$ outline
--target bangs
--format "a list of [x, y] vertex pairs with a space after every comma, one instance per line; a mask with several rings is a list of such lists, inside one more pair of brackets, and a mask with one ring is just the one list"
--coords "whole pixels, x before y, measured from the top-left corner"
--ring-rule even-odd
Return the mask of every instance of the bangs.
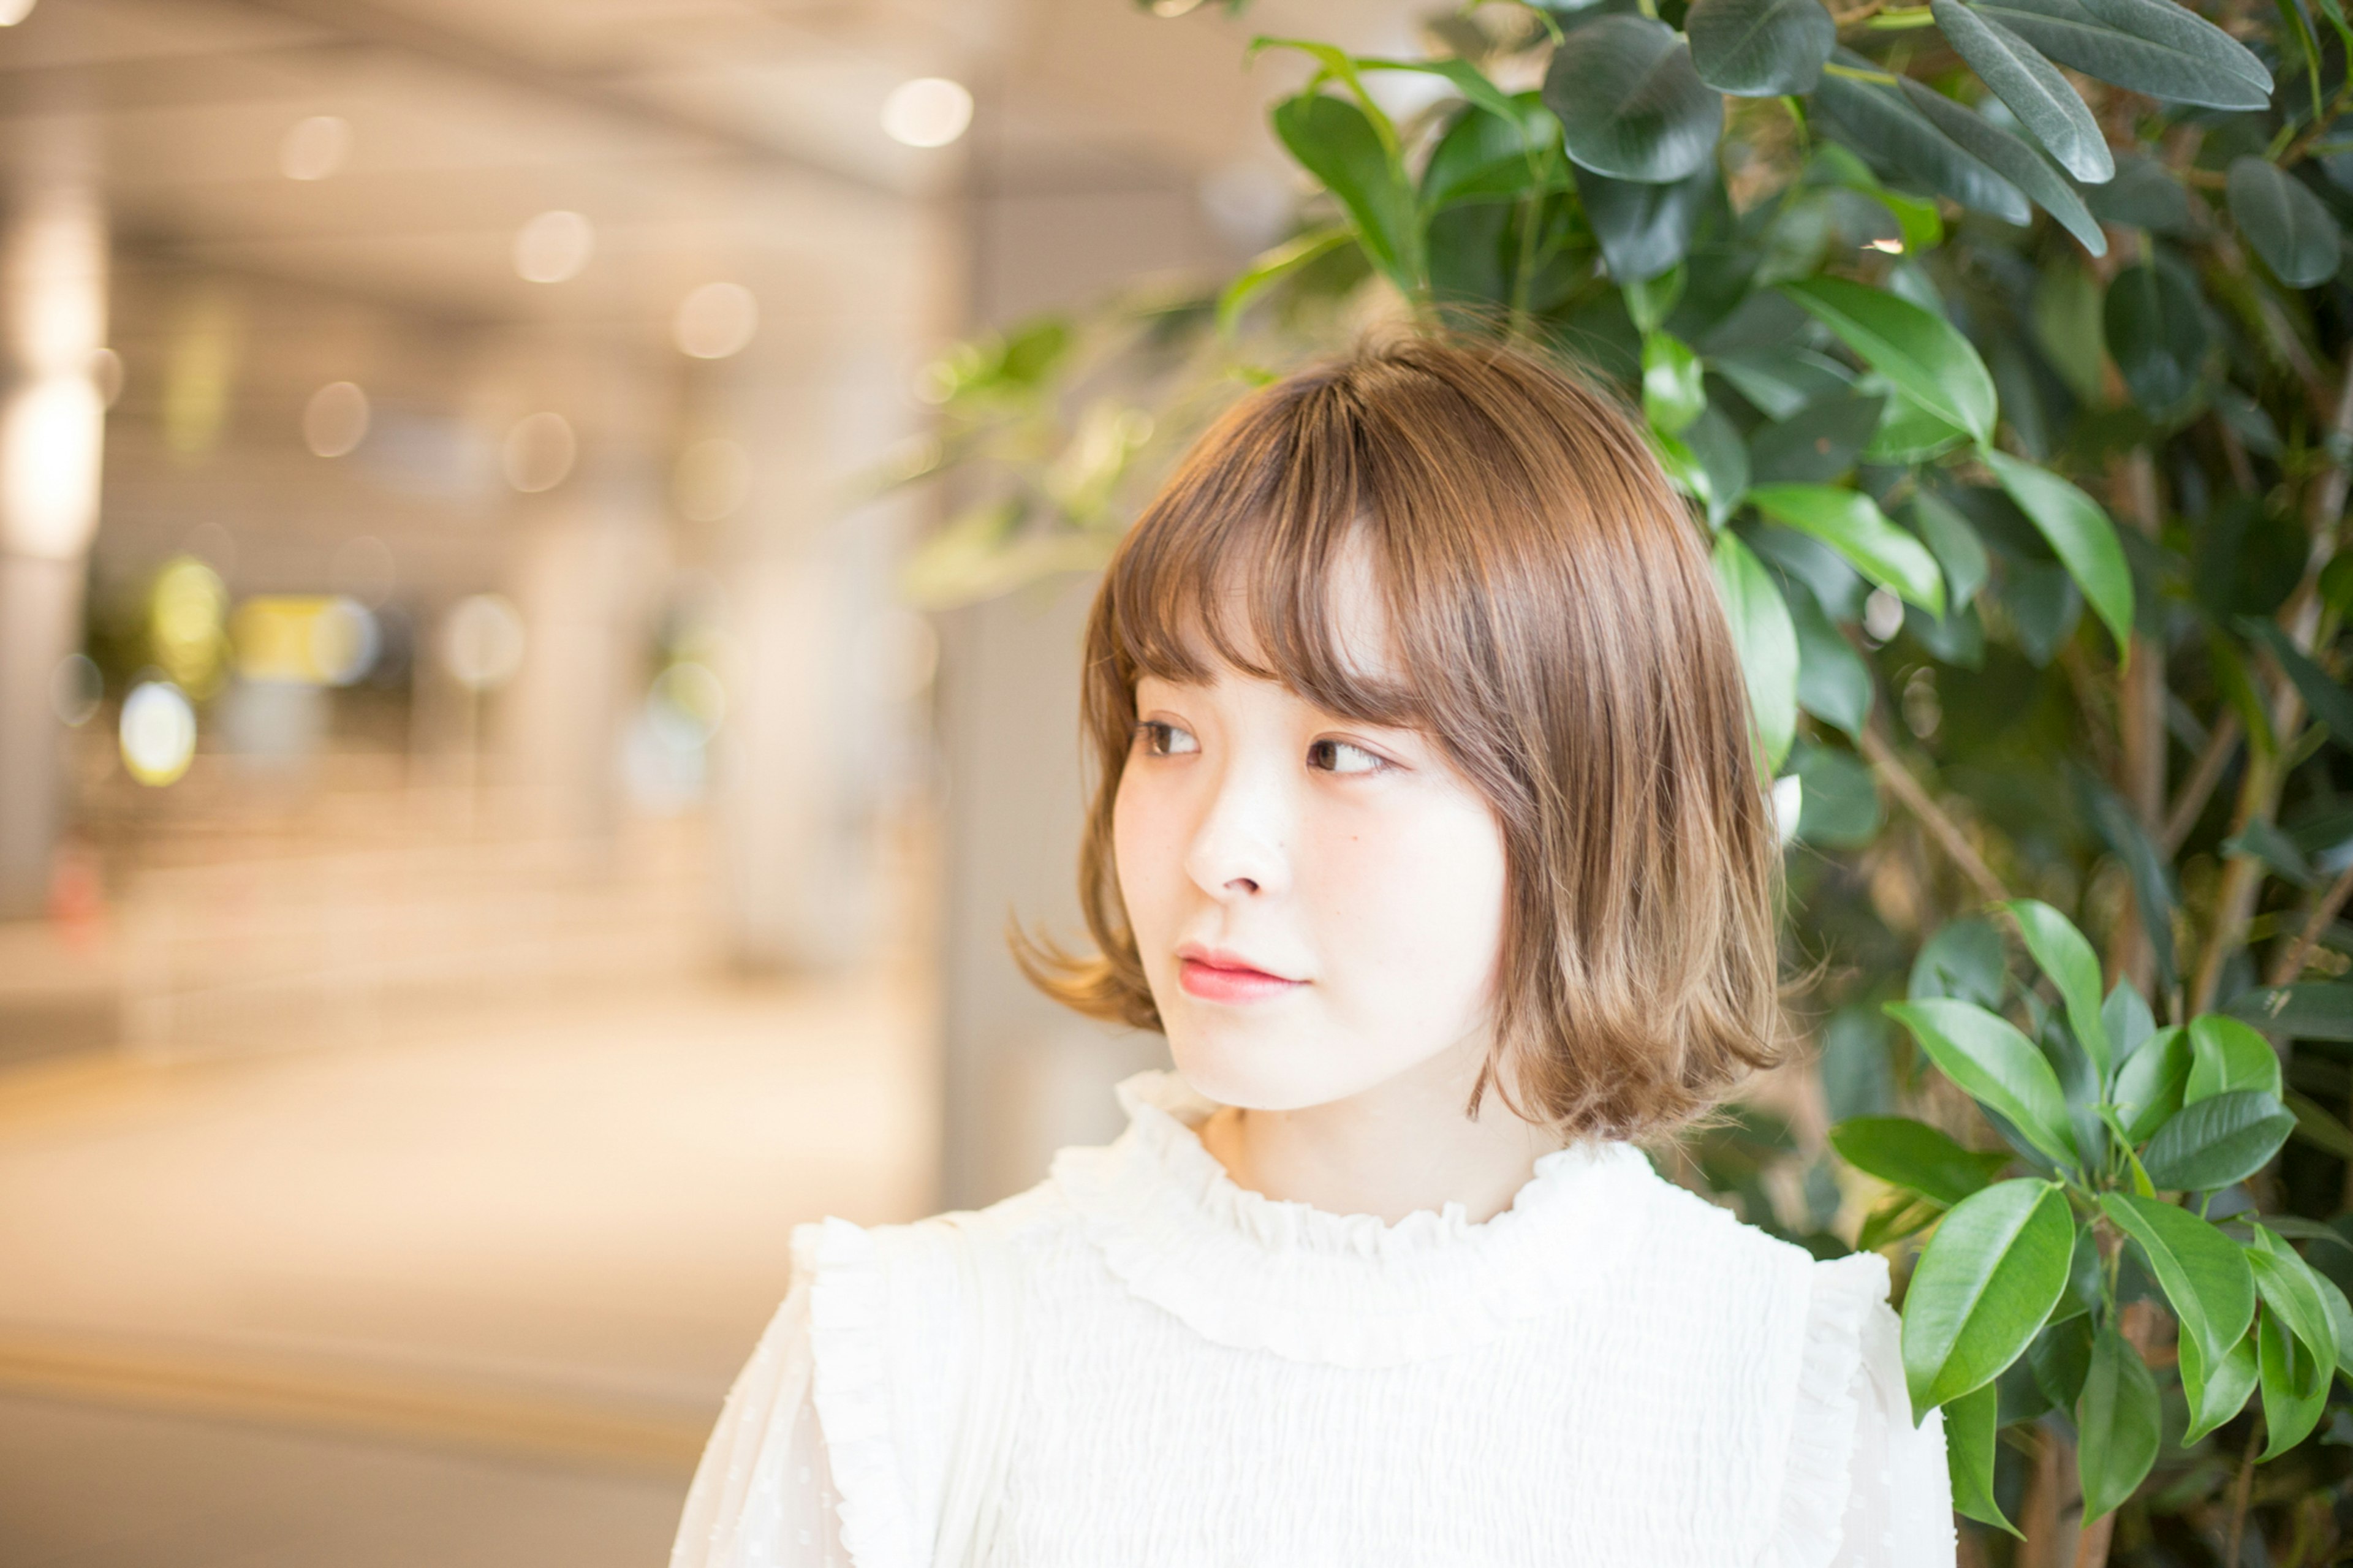
[[[1144, 675], [1184, 684], [1208, 683], [1222, 666], [1251, 678], [1275, 682], [1334, 715], [1382, 727], [1430, 729], [1434, 704], [1386, 647], [1410, 616], [1400, 616], [1397, 574], [1385, 551], [1379, 511], [1346, 410], [1333, 407], [1338, 389], [1321, 385], [1299, 396], [1247, 406], [1222, 443], [1228, 459], [1210, 472], [1180, 475], [1141, 521], [1104, 585], [1113, 674], [1129, 694]], [[1334, 610], [1339, 584], [1355, 570], [1370, 573], [1370, 601], [1380, 607], [1371, 646]]]

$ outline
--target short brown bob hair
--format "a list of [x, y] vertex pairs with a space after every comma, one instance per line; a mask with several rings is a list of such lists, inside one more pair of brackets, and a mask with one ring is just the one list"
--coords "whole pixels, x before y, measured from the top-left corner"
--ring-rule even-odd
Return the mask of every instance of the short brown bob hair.
[[[1703, 534], [1628, 415], [1573, 373], [1525, 346], [1419, 333], [1366, 344], [1263, 387], [1227, 412], [1195, 445], [1119, 546], [1094, 601], [1084, 641], [1082, 721], [1097, 776], [1079, 866], [1082, 910], [1098, 952], [1078, 956], [1013, 929], [1015, 960], [1040, 989], [1083, 1014], [1155, 1031], [1162, 1026], [1125, 914], [1113, 853], [1113, 807], [1132, 741], [1138, 679], [1212, 679], [1199, 635], [1225, 663], [1355, 721], [1421, 730], [1482, 793], [1500, 823], [1507, 858], [1507, 908], [1493, 1015], [1495, 1045], [1468, 1109], [1493, 1085], [1516, 1114], [1575, 1136], [1655, 1136], [1705, 1114], [1746, 1070], [1774, 1063], [1781, 1045], [1775, 916], [1780, 860], [1740, 668]], [[1402, 679], [1376, 682], [1344, 661], [1325, 600], [1335, 558], [1347, 544], [1368, 546]], [[1219, 606], [1239, 600], [1264, 665], [1247, 658]]]

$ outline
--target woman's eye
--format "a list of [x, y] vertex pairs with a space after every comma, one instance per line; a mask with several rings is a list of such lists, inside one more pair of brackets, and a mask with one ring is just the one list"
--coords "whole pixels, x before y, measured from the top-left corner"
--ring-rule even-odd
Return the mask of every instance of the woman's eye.
[[1185, 753], [1198, 749], [1198, 745], [1188, 733], [1166, 721], [1145, 721], [1137, 724], [1135, 732], [1142, 740], [1148, 755], [1167, 756]]
[[1345, 742], [1326, 739], [1313, 742], [1308, 752], [1310, 766], [1345, 774], [1368, 773], [1379, 771], [1390, 765], [1386, 760], [1362, 748]]

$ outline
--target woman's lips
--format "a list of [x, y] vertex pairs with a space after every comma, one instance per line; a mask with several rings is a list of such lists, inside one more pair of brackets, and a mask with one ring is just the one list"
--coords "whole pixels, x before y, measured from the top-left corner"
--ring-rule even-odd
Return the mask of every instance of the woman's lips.
[[1284, 979], [1252, 969], [1218, 967], [1195, 958], [1180, 960], [1180, 984], [1188, 994], [1207, 1000], [1227, 1003], [1247, 1003], [1263, 1000], [1290, 992], [1305, 983]]

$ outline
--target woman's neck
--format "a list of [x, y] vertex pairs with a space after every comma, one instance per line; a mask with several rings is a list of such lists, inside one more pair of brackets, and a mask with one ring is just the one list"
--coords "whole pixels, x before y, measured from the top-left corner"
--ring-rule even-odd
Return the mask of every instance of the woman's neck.
[[1392, 1224], [1413, 1212], [1460, 1202], [1477, 1224], [1508, 1208], [1539, 1157], [1564, 1146], [1556, 1134], [1514, 1115], [1491, 1088], [1475, 1120], [1462, 1115], [1485, 1048], [1449, 1051], [1346, 1100], [1290, 1111], [1219, 1108], [1197, 1129], [1203, 1144], [1241, 1188], [1341, 1215], [1368, 1214]]

